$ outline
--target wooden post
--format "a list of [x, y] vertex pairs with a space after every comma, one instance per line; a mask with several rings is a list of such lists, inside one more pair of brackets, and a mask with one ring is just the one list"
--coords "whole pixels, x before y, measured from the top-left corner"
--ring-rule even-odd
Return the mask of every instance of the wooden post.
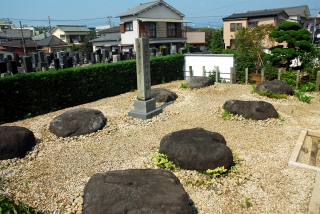
[[216, 77], [215, 75], [216, 81], [217, 82], [219, 82], [219, 67], [217, 65], [216, 69], [215, 73], [216, 71]]
[[301, 71], [297, 70], [297, 74], [296, 83], [296, 88], [297, 90], [299, 86], [300, 76], [300, 72]]
[[281, 80], [281, 69], [278, 69], [278, 80]]
[[262, 68], [261, 71], [261, 83], [264, 82], [264, 68]]
[[192, 77], [193, 76], [192, 71], [192, 66], [189, 66], [189, 77]]
[[230, 67], [230, 84], [233, 84], [233, 67]]
[[317, 74], [316, 82], [316, 86], [315, 91], [319, 91], [320, 81], [320, 71], [318, 71]]
[[245, 84], [248, 84], [248, 68], [246, 68], [245, 71]]
[[202, 67], [203, 75], [205, 78], [206, 76], [205, 66]]

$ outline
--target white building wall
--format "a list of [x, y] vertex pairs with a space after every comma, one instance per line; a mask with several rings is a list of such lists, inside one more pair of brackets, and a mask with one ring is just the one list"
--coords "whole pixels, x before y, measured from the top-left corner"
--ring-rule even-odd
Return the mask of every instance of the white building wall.
[[210, 71], [214, 70], [215, 66], [219, 66], [220, 78], [224, 79], [228, 82], [230, 79], [230, 67], [234, 68], [235, 66], [235, 62], [234, 64], [235, 59], [233, 54], [185, 54], [185, 60], [184, 71], [185, 71], [184, 75], [185, 79], [189, 77], [189, 66], [192, 66], [193, 76], [203, 76], [203, 66], [205, 66], [206, 76], [208, 76]]
[[133, 31], [126, 31], [125, 33], [121, 33], [121, 44], [126, 45], [132, 45], [130, 44], [134, 45], [135, 41], [135, 38], [139, 38], [139, 29], [138, 22], [139, 21], [135, 20], [133, 22]]
[[139, 14], [138, 15], [137, 17], [142, 18], [163, 18], [178, 19], [182, 19], [182, 17], [178, 14], [174, 12], [174, 11], [163, 5], [157, 5], [157, 6], [150, 9]]

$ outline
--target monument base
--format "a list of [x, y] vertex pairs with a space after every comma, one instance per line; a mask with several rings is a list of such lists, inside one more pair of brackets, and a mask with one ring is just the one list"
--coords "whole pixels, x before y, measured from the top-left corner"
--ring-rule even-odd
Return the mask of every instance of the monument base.
[[161, 113], [162, 113], [162, 109], [156, 107], [156, 102], [154, 98], [151, 99], [146, 101], [135, 100], [134, 103], [134, 110], [128, 112], [128, 116], [135, 117], [133, 118], [138, 118], [144, 120], [149, 119]]

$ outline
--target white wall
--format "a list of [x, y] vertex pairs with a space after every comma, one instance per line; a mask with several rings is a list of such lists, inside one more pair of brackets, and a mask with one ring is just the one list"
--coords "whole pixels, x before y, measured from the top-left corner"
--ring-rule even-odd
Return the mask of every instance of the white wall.
[[208, 71], [213, 71], [215, 66], [218, 66], [221, 73], [227, 73], [225, 74], [220, 74], [220, 78], [224, 79], [228, 82], [230, 78], [230, 67], [235, 67], [235, 62], [234, 64], [235, 59], [233, 54], [185, 54], [185, 60], [184, 71], [185, 71], [184, 75], [185, 79], [189, 77], [189, 66], [192, 66], [193, 74], [193, 76], [203, 76], [203, 68], [201, 67], [205, 66], [206, 74], [207, 77], [209, 75]]
[[142, 18], [163, 18], [178, 19], [182, 19], [182, 17], [178, 14], [174, 12], [174, 11], [163, 5], [157, 5], [157, 6], [143, 12], [137, 15], [137, 17]]
[[126, 31], [125, 33], [121, 33], [121, 44], [127, 45], [131, 45], [132, 43], [134, 46], [135, 40], [135, 38], [139, 38], [139, 30], [138, 21], [136, 20], [134, 21], [133, 22], [133, 31]]

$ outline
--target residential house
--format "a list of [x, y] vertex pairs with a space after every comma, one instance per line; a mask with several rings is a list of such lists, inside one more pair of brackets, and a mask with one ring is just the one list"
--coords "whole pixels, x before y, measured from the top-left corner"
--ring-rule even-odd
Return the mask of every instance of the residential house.
[[201, 47], [201, 49], [203, 49], [206, 43], [205, 38], [206, 38], [205, 33], [206, 32], [185, 32], [183, 33], [186, 38], [187, 38], [187, 42], [185, 43], [192, 45], [196, 47]]
[[110, 52], [118, 51], [118, 49], [121, 44], [121, 36], [120, 32], [116, 32], [118, 33], [107, 33], [103, 36], [102, 36], [90, 41], [93, 45], [93, 51], [95, 51], [98, 49], [106, 49]]
[[69, 43], [78, 44], [83, 42], [87, 34], [90, 30], [85, 26], [66, 25], [57, 25], [51, 32], [51, 34], [57, 37], [65, 42], [69, 44]]
[[[8, 41], [3, 43], [0, 45], [6, 49], [4, 50], [14, 53], [18, 53], [20, 55], [24, 55], [23, 41]], [[29, 53], [35, 52], [37, 48], [37, 43], [32, 41], [27, 41], [26, 43], [25, 41], [25, 46], [27, 56]]]
[[30, 41], [32, 36], [31, 31], [27, 29], [21, 31], [20, 29], [1, 29], [0, 32], [0, 44], [1, 46], [2, 42], [13, 41], [22, 41], [22, 34], [25, 41], [26, 42]]
[[51, 36], [51, 33], [47, 32], [45, 32], [40, 34], [39, 34], [35, 36], [31, 37], [31, 40], [35, 41], [39, 41], [46, 38]]
[[71, 51], [71, 47], [72, 45], [67, 43], [63, 41], [57, 37], [53, 35], [39, 41], [37, 41], [37, 45], [39, 49], [40, 47], [43, 51], [47, 53], [65, 51]]
[[[233, 14], [227, 17], [223, 18], [223, 28], [224, 36], [223, 34], [225, 46], [227, 48], [235, 49], [235, 45], [233, 41], [236, 30], [242, 27], [254, 27], [258, 25], [267, 24], [272, 24], [277, 27], [282, 23], [286, 21], [291, 21], [296, 22], [303, 25], [310, 16], [310, 12], [307, 5], [300, 6], [291, 7], [283, 8], [279, 8], [259, 10], [250, 11], [243, 13]], [[268, 44], [265, 45], [268, 47]]]
[[287, 20], [289, 16], [288, 15], [284, 10], [279, 10], [275, 11], [268, 12], [262, 12], [252, 13], [254, 12], [247, 13], [233, 14], [230, 16], [223, 18], [224, 25], [223, 26], [223, 37], [226, 49], [227, 48], [234, 49], [236, 48], [234, 40], [235, 34], [238, 28], [239, 29], [243, 27], [254, 27], [258, 25], [267, 24], [272, 24], [276, 26], [280, 26], [279, 25]]
[[1, 20], [0, 21], [0, 29], [10, 29], [16, 26], [14, 26], [14, 23], [13, 25], [11, 21], [7, 22], [5, 22]]
[[311, 34], [310, 33], [313, 43], [319, 46], [320, 46], [320, 13], [316, 16], [318, 17], [311, 17], [305, 21], [305, 25], [304, 27], [309, 30]]
[[149, 43], [150, 47], [158, 48], [164, 45], [172, 50], [184, 46], [187, 40], [187, 38], [183, 36], [182, 31], [182, 24], [189, 21], [183, 20], [184, 15], [179, 11], [171, 6], [163, 0], [157, 0], [150, 2], [146, 3], [142, 3], [138, 6], [127, 11], [117, 16], [120, 18], [121, 47], [121, 51], [125, 51], [132, 47], [135, 51], [135, 39], [142, 37], [149, 38]]

